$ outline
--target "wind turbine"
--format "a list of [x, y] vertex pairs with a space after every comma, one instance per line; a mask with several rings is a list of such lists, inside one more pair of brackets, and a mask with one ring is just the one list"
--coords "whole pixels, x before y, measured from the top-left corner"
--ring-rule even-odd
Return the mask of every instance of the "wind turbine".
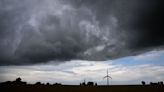
[[112, 76], [111, 78], [108, 73], [108, 68], [107, 70], [107, 74], [104, 78], [108, 79], [107, 80], [107, 85], [109, 85], [109, 79], [110, 77], [112, 80]]

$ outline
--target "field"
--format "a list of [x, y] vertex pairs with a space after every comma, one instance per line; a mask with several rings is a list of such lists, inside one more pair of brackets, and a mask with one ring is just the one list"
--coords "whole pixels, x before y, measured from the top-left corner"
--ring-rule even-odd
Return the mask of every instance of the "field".
[[58, 86], [48, 85], [1, 85], [0, 88], [1, 92], [164, 92], [164, 86], [154, 85], [155, 86], [151, 85], [144, 85], [146, 86], [138, 85], [120, 85], [104, 86], [76, 86], [62, 85]]

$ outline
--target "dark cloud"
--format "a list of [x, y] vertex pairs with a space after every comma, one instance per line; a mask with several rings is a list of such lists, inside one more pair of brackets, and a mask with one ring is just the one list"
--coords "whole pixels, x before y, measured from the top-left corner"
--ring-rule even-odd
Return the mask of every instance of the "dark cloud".
[[163, 45], [164, 41], [163, 30], [163, 17], [162, 13], [163, 8], [160, 0], [141, 0], [143, 1], [135, 0], [70, 0], [7, 0], [0, 0], [0, 52], [0, 59], [1, 65], [20, 64], [31, 64], [52, 61], [68, 61], [72, 59], [96, 60], [104, 60], [142, 53], [148, 51], [144, 49], [153, 49]]
[[142, 48], [149, 47], [159, 46], [164, 44], [164, 38], [163, 34], [164, 36], [163, 21], [163, 9], [164, 9], [163, 5], [162, 0], [156, 0], [158, 1], [153, 0], [151, 1], [147, 4], [147, 2], [142, 2], [145, 4], [141, 5], [145, 8], [141, 9], [140, 8], [140, 12], [141, 13], [137, 14], [137, 16], [134, 22], [133, 27], [137, 29], [138, 29], [139, 36], [135, 42], [134, 45], [134, 47], [138, 48], [138, 47]]

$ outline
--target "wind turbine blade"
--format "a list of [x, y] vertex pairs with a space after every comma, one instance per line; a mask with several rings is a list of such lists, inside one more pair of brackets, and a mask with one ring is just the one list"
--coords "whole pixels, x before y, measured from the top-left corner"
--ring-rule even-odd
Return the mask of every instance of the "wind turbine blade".
[[103, 77], [105, 78], [109, 77], [107, 76]]
[[108, 77], [112, 79], [112, 77], [108, 76]]

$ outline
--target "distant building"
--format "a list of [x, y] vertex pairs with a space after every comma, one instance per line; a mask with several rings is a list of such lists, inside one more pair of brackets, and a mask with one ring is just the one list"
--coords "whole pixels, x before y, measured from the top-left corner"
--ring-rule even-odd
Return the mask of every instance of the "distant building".
[[80, 83], [81, 86], [86, 86], [85, 79], [84, 82]]
[[94, 82], [89, 82], [88, 81], [87, 86], [94, 86]]
[[86, 83], [85, 84], [85, 80], [84, 82], [80, 83], [80, 86], [97, 86], [97, 83], [92, 82], [90, 81]]
[[60, 83], [56, 83], [52, 84], [55, 86], [63, 85]]
[[153, 82], [155, 83], [151, 82], [150, 81], [150, 85], [162, 85], [163, 87], [163, 81], [159, 81], [161, 82], [155, 82], [157, 83]]

